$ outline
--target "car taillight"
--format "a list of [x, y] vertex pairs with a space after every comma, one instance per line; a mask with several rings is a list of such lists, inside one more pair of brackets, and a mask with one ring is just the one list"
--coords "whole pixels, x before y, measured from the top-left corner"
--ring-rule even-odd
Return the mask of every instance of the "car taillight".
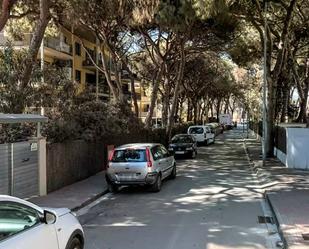
[[147, 162], [147, 167], [152, 167], [152, 162], [149, 148], [146, 148], [146, 152]]
[[111, 161], [114, 155], [115, 150], [114, 149], [110, 152], [108, 160]]
[[111, 152], [110, 150], [110, 153], [108, 157], [108, 166], [109, 168], [109, 163], [112, 159], [114, 155], [115, 151], [114, 148]]

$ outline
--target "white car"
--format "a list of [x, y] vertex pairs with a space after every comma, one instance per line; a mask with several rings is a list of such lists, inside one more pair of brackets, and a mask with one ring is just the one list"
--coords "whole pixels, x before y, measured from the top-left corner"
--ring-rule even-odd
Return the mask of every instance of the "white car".
[[212, 132], [210, 127], [209, 126], [201, 125], [197, 125], [195, 126], [190, 126], [188, 129], [187, 134], [192, 135], [198, 143], [203, 143], [207, 145], [215, 142], [215, 134], [213, 133]]
[[65, 208], [57, 209], [53, 209], [49, 208], [43, 209], [31, 203], [18, 198], [4, 195], [0, 195], [0, 249], [82, 249], [84, 244], [84, 235], [83, 230], [75, 215]]

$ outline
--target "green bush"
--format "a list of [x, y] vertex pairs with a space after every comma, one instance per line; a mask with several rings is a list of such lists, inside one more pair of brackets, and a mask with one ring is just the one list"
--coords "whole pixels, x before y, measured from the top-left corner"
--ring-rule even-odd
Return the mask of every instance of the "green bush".
[[142, 129], [143, 125], [137, 118], [129, 108], [129, 107], [100, 102], [89, 101], [79, 105], [75, 105], [69, 110], [63, 113], [62, 117], [56, 118], [51, 120], [44, 126], [43, 133], [51, 142], [61, 142], [66, 140], [81, 139], [88, 141], [98, 141], [109, 135], [113, 135], [128, 134]]

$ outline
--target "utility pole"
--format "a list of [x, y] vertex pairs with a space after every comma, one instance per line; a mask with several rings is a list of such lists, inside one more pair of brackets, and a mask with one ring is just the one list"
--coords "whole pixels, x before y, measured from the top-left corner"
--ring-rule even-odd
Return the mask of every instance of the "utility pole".
[[267, 2], [265, 2], [264, 11], [264, 52], [263, 65], [264, 68], [263, 83], [263, 121], [262, 143], [262, 151], [263, 163], [263, 167], [265, 164], [266, 159], [266, 155], [267, 137], [266, 139], [267, 131], [267, 83], [267, 15], [266, 17], [267, 11]]

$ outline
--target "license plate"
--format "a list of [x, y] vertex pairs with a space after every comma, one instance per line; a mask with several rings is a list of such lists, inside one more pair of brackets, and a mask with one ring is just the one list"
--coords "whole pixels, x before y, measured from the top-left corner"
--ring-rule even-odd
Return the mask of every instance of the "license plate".
[[121, 180], [133, 180], [137, 178], [136, 174], [134, 173], [118, 173], [117, 176], [118, 179]]
[[184, 154], [186, 152], [182, 151], [176, 151], [175, 154]]

